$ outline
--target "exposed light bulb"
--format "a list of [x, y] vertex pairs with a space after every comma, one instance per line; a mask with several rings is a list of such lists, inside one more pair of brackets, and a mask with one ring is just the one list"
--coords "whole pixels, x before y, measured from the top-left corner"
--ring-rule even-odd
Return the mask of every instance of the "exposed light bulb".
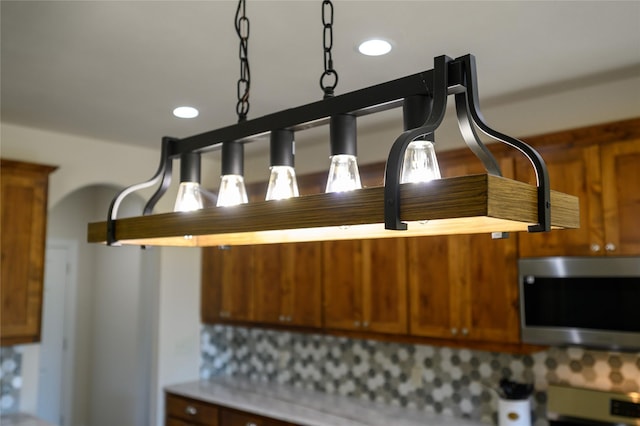
[[349, 191], [361, 188], [361, 184], [356, 157], [355, 155], [340, 154], [331, 156], [331, 162], [329, 174], [325, 191], [326, 193], [335, 192], [342, 192]]
[[266, 196], [266, 200], [277, 200], [286, 199], [299, 196], [298, 187], [294, 168], [289, 166], [270, 166], [271, 171], [269, 183]]
[[439, 167], [436, 156], [433, 142], [426, 140], [414, 140], [406, 148], [401, 172], [400, 183], [409, 183], [428, 182], [432, 180], [441, 178]]
[[330, 117], [330, 127], [331, 163], [327, 182], [325, 192], [341, 192], [359, 189], [362, 187], [356, 159], [357, 151], [357, 139], [356, 116], [349, 114], [339, 114]]
[[270, 135], [270, 176], [269, 183], [265, 199], [268, 201], [286, 199], [299, 196], [298, 187], [294, 168], [295, 154], [294, 132], [289, 129], [278, 129], [272, 131]]
[[186, 212], [198, 210], [203, 208], [203, 202], [200, 189], [200, 184], [197, 182], [181, 182], [179, 186], [178, 193], [174, 207], [174, 212]]
[[223, 175], [221, 179], [221, 183], [216, 206], [221, 207], [233, 206], [247, 203], [248, 199], [243, 177], [242, 175]]

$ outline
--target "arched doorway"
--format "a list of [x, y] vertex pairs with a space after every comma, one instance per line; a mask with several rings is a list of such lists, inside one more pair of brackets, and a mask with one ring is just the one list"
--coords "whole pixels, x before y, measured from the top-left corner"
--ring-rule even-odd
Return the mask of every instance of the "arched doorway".
[[[43, 335], [43, 343], [40, 348], [40, 363], [51, 355], [46, 351], [63, 349], [59, 389], [60, 395], [39, 391], [38, 411], [53, 413], [52, 405], [60, 404], [61, 425], [145, 425], [149, 423], [149, 403], [151, 396], [152, 371], [150, 359], [154, 352], [157, 321], [157, 298], [156, 289], [147, 277], [157, 277], [159, 258], [157, 251], [130, 247], [111, 248], [86, 243], [86, 227], [88, 222], [104, 220], [109, 203], [119, 189], [108, 185], [95, 185], [82, 188], [66, 196], [49, 210], [47, 239], [50, 250], [61, 243], [78, 246], [69, 260], [72, 283], [66, 285], [65, 298], [45, 296], [44, 311], [64, 313], [65, 318], [56, 322], [64, 324], [64, 331], [55, 330], [51, 335], [62, 336], [66, 343], [54, 342], [47, 347], [47, 336]], [[143, 200], [137, 196], [131, 196], [121, 207], [122, 215], [136, 215], [142, 210]], [[39, 388], [56, 389], [54, 373], [42, 378]], [[50, 265], [52, 271], [60, 270], [60, 265]], [[51, 307], [51, 303], [63, 303], [64, 307]], [[58, 258], [51, 252], [51, 259]], [[59, 420], [49, 419], [57, 424]]]

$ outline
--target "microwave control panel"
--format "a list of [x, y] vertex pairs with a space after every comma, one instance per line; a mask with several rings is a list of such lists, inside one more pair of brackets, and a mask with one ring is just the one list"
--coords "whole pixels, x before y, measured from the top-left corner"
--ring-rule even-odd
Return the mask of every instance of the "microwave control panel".
[[616, 416], [635, 418], [637, 419], [640, 418], [640, 403], [619, 400], [615, 399], [611, 399], [610, 408], [610, 414]]

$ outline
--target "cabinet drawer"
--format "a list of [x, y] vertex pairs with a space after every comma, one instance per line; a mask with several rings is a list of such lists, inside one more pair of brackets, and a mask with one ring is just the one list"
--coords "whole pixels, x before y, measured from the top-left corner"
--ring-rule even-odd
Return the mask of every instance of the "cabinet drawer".
[[[195, 424], [207, 426], [218, 426], [218, 407], [199, 401], [179, 396], [168, 394], [166, 397], [166, 412], [168, 417], [172, 417], [176, 419], [186, 420], [190, 424]], [[167, 424], [172, 425], [170, 418]], [[182, 423], [172, 423], [178, 425], [182, 425]]]
[[198, 426], [198, 424], [188, 422], [174, 418], [167, 418], [165, 424], [165, 426]]
[[227, 409], [222, 409], [220, 418], [222, 426], [287, 426], [292, 424], [278, 420], [251, 414], [244, 412]]

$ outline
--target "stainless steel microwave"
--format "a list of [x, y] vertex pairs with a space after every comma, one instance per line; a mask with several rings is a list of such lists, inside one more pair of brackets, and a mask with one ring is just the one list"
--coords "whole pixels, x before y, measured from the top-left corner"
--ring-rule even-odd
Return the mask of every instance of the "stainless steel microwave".
[[620, 350], [640, 350], [640, 257], [548, 257], [519, 259], [520, 312], [522, 340], [526, 343], [560, 346], [573, 345]]

